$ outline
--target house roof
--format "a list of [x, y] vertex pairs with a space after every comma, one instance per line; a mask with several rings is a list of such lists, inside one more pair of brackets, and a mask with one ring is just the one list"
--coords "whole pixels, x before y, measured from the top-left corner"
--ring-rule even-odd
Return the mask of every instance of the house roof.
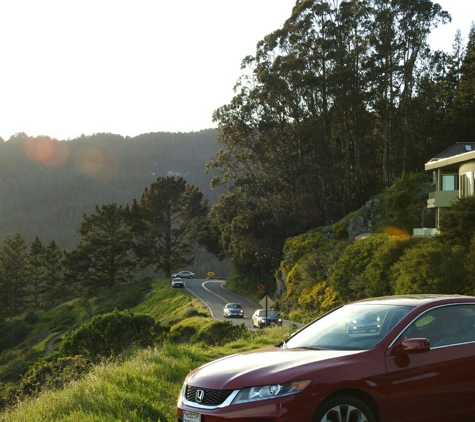
[[458, 142], [444, 151], [440, 153], [431, 159], [429, 163], [440, 159], [452, 157], [458, 155], [472, 151], [475, 151], [475, 142]]
[[444, 168], [446, 170], [458, 171], [460, 164], [469, 161], [475, 160], [475, 142], [472, 143], [468, 142], [459, 142], [432, 158], [429, 162], [425, 164], [425, 170], [434, 170], [440, 168], [440, 169]]

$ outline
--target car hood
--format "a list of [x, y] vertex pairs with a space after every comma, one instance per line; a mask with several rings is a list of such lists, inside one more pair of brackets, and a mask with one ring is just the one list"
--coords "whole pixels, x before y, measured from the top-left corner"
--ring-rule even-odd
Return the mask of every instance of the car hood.
[[186, 383], [203, 388], [218, 389], [237, 389], [263, 383], [280, 383], [308, 378], [310, 366], [312, 371], [331, 365], [336, 365], [342, 361], [350, 359], [362, 351], [341, 351], [302, 349], [287, 349], [272, 346], [225, 357], [204, 365], [196, 369], [189, 374]]

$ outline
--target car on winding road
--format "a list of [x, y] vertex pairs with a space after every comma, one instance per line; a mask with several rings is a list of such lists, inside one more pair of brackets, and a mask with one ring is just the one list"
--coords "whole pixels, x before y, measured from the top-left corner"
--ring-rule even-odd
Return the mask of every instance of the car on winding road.
[[172, 277], [175, 277], [184, 278], [192, 279], [196, 276], [195, 275], [193, 272], [189, 271], [182, 271], [175, 274], [172, 274]]
[[172, 279], [172, 285], [171, 283], [172, 288], [184, 288], [184, 283], [182, 279], [178, 277], [176, 277]]
[[[412, 295], [367, 299], [342, 306], [322, 316], [278, 344], [221, 358], [191, 371], [185, 379], [177, 404], [177, 417], [179, 422], [252, 422], [256, 421], [291, 422], [445, 422], [457, 421], [473, 422], [475, 412], [475, 297], [453, 295]], [[365, 329], [360, 325], [362, 321], [367, 321]], [[358, 321], [357, 330], [353, 321]]]
[[244, 310], [241, 305], [242, 304], [236, 303], [228, 303], [224, 306], [223, 310], [223, 314], [224, 318], [230, 318], [235, 317], [244, 318]]
[[262, 328], [266, 326], [278, 325], [281, 326], [282, 324], [282, 320], [276, 311], [271, 309], [265, 310], [267, 309], [259, 309], [254, 312], [251, 319], [253, 327]]

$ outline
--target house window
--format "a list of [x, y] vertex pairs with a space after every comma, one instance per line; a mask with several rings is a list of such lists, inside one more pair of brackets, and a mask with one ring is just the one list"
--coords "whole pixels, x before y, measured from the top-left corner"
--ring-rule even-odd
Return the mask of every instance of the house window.
[[445, 191], [449, 191], [458, 190], [459, 188], [459, 182], [458, 175], [454, 174], [450, 174], [452, 175], [442, 175], [442, 188], [441, 190]]

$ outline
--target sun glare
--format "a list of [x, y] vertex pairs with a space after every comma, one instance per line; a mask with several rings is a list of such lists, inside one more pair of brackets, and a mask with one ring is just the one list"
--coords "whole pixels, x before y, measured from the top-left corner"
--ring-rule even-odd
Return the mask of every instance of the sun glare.
[[38, 162], [48, 167], [59, 167], [65, 165], [69, 159], [70, 153], [69, 147], [66, 142], [63, 142], [52, 140], [48, 137], [40, 137], [36, 138], [29, 138], [25, 144], [25, 154], [32, 160]]

